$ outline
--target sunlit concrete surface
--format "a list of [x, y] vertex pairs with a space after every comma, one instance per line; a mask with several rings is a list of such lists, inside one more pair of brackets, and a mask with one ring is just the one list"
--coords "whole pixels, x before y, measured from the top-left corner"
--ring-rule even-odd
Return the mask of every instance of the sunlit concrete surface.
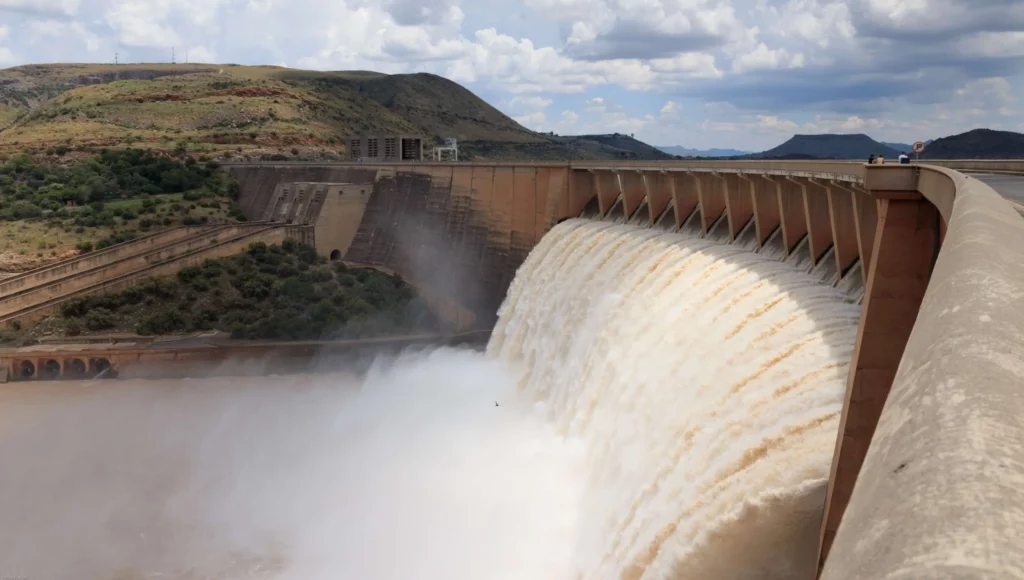
[[996, 174], [972, 174], [971, 177], [979, 180], [991, 187], [1006, 198], [1019, 204], [1024, 204], [1024, 175]]

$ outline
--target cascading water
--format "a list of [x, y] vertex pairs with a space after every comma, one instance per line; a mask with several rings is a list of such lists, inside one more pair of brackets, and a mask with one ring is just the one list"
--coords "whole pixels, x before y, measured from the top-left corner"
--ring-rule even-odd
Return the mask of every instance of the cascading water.
[[565, 436], [583, 441], [590, 465], [580, 510], [576, 565], [580, 578], [656, 579], [813, 578], [820, 518], [860, 309], [837, 291], [786, 265], [740, 249], [665, 232], [584, 220], [570, 220], [555, 227], [530, 254], [510, 288], [487, 351], [521, 371], [520, 393], [538, 404]]
[[511, 287], [486, 357], [481, 353], [444, 349], [375, 360], [368, 373], [174, 381], [11, 383], [0, 387], [0, 523], [0, 572], [22, 577], [76, 580], [82, 578], [226, 580], [536, 580], [812, 578], [819, 520], [859, 308], [797, 269], [745, 250], [633, 226], [570, 219], [552, 230], [527, 259]]

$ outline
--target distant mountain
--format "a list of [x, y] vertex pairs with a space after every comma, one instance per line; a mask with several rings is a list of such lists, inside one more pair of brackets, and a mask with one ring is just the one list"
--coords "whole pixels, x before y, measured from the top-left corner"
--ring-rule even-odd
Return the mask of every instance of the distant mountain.
[[871, 155], [883, 155], [889, 158], [896, 158], [900, 152], [876, 141], [864, 134], [819, 134], [817, 135], [796, 135], [781, 145], [762, 153], [750, 156], [755, 159], [866, 159]]
[[644, 142], [637, 140], [630, 135], [615, 133], [613, 134], [585, 135], [558, 137], [557, 139], [569, 142], [589, 142], [599, 144], [606, 150], [619, 152], [619, 156], [625, 159], [658, 160], [672, 159], [674, 156]]
[[703, 150], [697, 149], [692, 149], [679, 146], [657, 146], [657, 149], [669, 154], [685, 157], [736, 157], [750, 154], [752, 152], [732, 149], [719, 149], [715, 148]]
[[460, 160], [466, 150], [472, 155], [472, 159], [481, 159], [505, 161], [526, 159], [542, 161], [589, 160], [669, 160], [675, 157], [645, 143], [623, 134], [565, 136], [544, 133], [547, 141], [539, 143], [519, 143], [492, 141], [459, 141]]
[[910, 144], [891, 142], [879, 142], [882, 144], [890, 148], [899, 152], [907, 152], [908, 154], [912, 152], [912, 145]]
[[935, 140], [929, 144], [921, 155], [921, 159], [1024, 159], [1024, 134], [1015, 132], [986, 129], [976, 129], [962, 134], [950, 136]]

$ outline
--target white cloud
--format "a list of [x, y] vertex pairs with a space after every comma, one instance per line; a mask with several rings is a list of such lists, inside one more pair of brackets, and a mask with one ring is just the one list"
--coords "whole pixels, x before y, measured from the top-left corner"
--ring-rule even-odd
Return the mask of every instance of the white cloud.
[[[529, 126], [593, 132], [627, 132], [677, 143], [683, 135], [707, 141], [690, 146], [730, 146], [713, 140], [747, 134], [752, 139], [776, 139], [787, 131], [860, 131], [894, 140], [936, 136], [970, 126], [1009, 123], [1023, 112], [1013, 97], [1024, 89], [1024, 4], [1018, 0], [611, 0], [527, 0], [525, 6], [512, 0], [470, 3], [457, 0], [0, 0], [0, 61], [6, 65], [27, 62], [112, 61], [114, 51], [124, 60], [168, 60], [172, 46], [181, 61], [187, 50], [190, 60], [277, 64], [318, 69], [367, 69], [385, 72], [433, 72], [468, 85]], [[700, 106], [712, 102], [729, 104], [719, 109]]]
[[32, 42], [52, 42], [56, 39], [78, 39], [85, 45], [87, 52], [95, 52], [100, 49], [101, 41], [100, 37], [87, 29], [80, 23], [71, 21], [42, 20], [30, 22], [28, 26]]
[[72, 16], [77, 13], [81, 0], [0, 0], [0, 11], [5, 10], [24, 12], [32, 14]]
[[536, 96], [517, 96], [510, 100], [510, 105], [513, 107], [518, 107], [528, 109], [542, 109], [546, 108], [552, 104], [552, 99]]
[[732, 73], [739, 73], [758, 70], [771, 70], [783, 68], [799, 68], [804, 66], [804, 57], [802, 53], [791, 54], [785, 49], [770, 49], [762, 42], [753, 50], [733, 60], [732, 67]]

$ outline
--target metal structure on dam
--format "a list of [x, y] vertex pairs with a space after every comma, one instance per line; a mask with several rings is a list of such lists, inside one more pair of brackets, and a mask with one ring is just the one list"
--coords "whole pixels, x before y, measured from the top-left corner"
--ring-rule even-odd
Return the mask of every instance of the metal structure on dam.
[[242, 183], [241, 203], [250, 219], [285, 222], [309, 229], [304, 235], [324, 256], [396, 270], [430, 295], [449, 297], [458, 330], [488, 329], [518, 267], [545, 232], [563, 219], [587, 215], [691, 232], [777, 256], [807, 268], [827, 283], [841, 285], [862, 303], [862, 313], [828, 491], [819, 555], [824, 579], [886, 578], [906, 575], [953, 578], [1012, 576], [1024, 569], [1024, 554], [1017, 539], [1024, 526], [1024, 435], [1018, 418], [1024, 414], [1024, 312], [1018, 301], [1024, 294], [1024, 218], [990, 187], [956, 170], [1023, 171], [1020, 161], [956, 161], [925, 165], [866, 165], [859, 163], [795, 161], [693, 161], [663, 162], [311, 164], [229, 164], [224, 167]]

